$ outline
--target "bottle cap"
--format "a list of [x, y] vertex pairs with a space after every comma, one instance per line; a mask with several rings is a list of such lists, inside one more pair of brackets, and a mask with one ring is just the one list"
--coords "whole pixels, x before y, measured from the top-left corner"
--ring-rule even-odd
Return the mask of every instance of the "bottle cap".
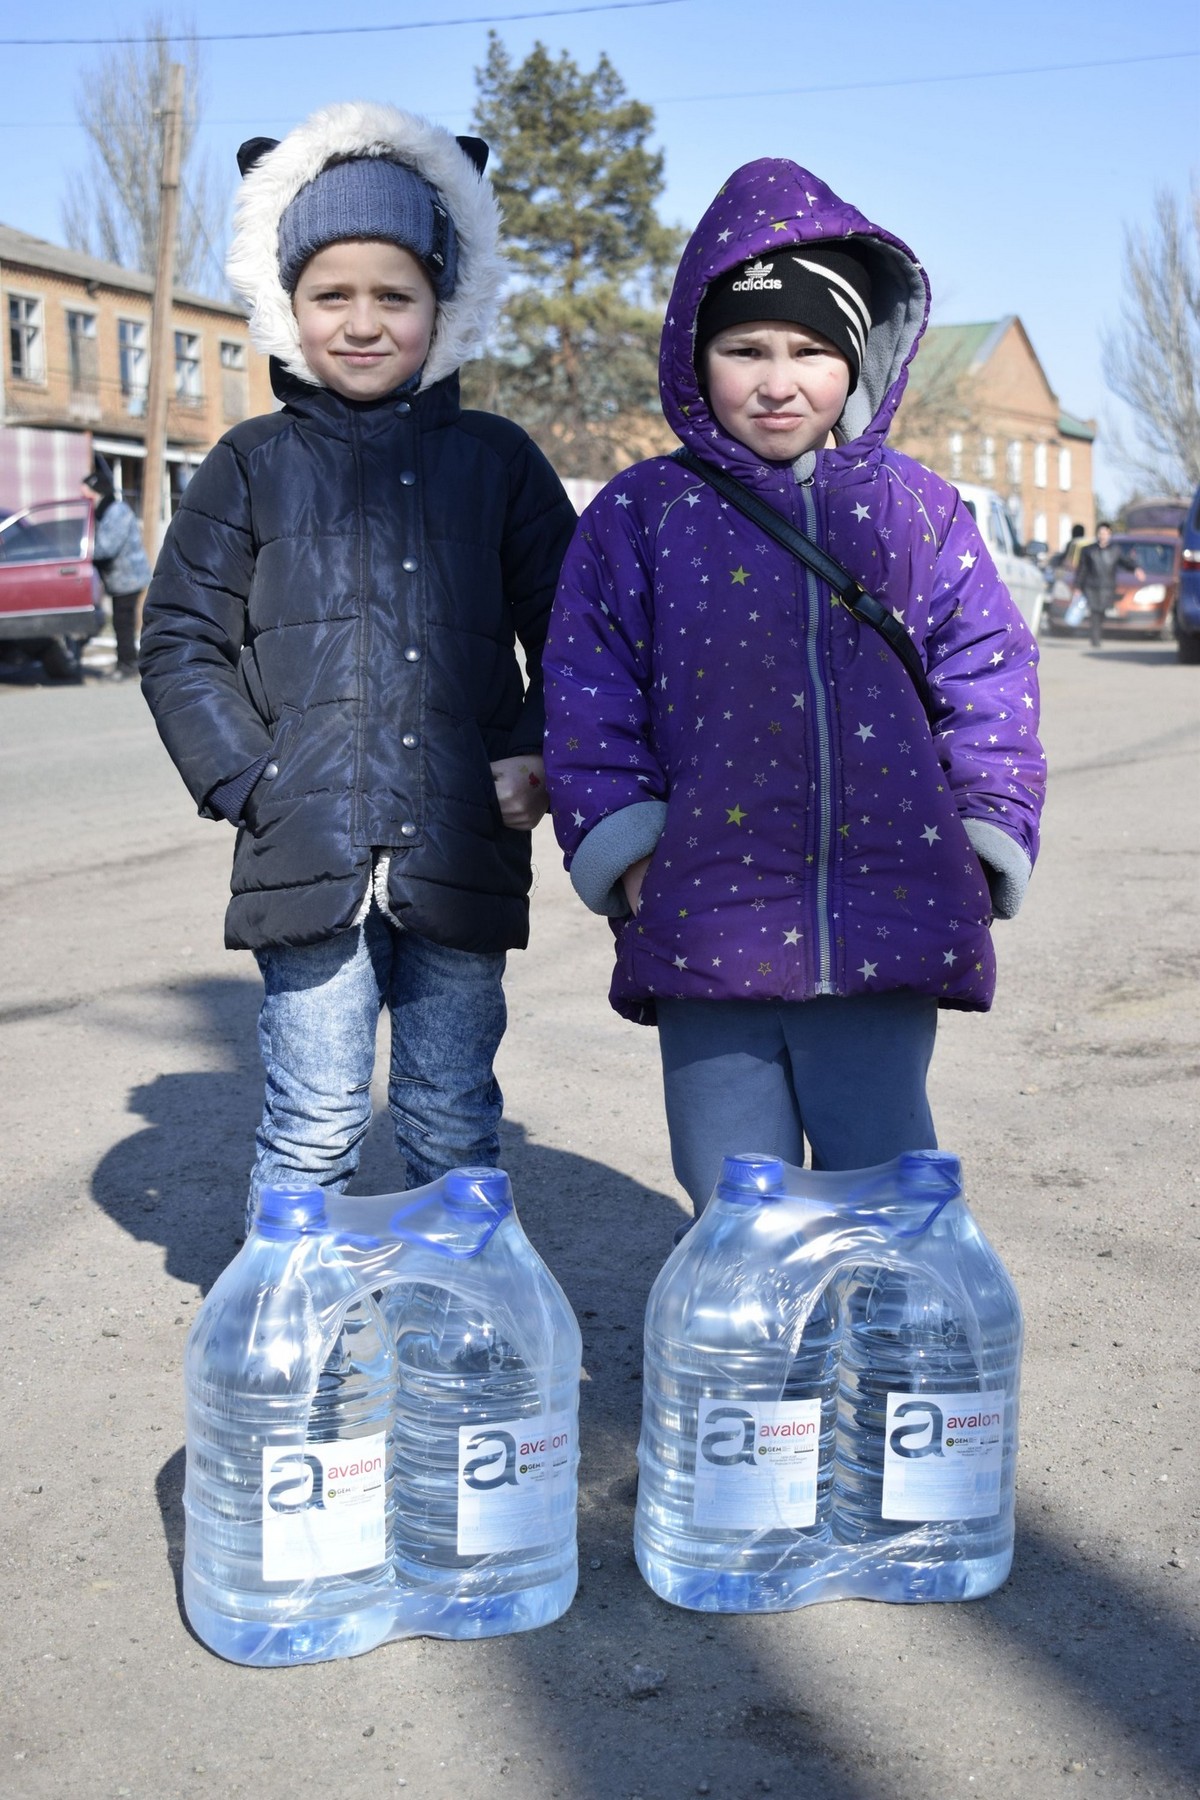
[[717, 1190], [721, 1198], [744, 1204], [754, 1204], [782, 1195], [784, 1186], [784, 1167], [780, 1158], [760, 1153], [744, 1153], [725, 1157], [723, 1162]]
[[450, 1171], [443, 1179], [443, 1191], [446, 1205], [457, 1211], [467, 1210], [505, 1213], [513, 1208], [510, 1178], [504, 1170], [488, 1167], [467, 1167]]
[[315, 1233], [328, 1229], [324, 1192], [319, 1188], [268, 1187], [261, 1190], [254, 1225], [264, 1235], [277, 1238]]

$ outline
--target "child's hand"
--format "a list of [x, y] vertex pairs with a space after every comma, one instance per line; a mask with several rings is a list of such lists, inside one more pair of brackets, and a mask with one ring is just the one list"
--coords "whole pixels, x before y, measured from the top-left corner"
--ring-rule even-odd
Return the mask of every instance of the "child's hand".
[[645, 875], [652, 857], [648, 855], [640, 859], [629, 867], [622, 875], [622, 885], [632, 913], [636, 915], [640, 908], [640, 898]]
[[548, 809], [543, 758], [537, 755], [503, 758], [490, 764], [504, 825], [512, 829], [531, 830], [538, 824]]

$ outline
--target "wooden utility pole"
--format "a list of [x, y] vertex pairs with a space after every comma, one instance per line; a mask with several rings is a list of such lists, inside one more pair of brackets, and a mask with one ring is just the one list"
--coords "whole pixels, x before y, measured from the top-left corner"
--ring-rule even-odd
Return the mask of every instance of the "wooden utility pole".
[[173, 300], [181, 155], [184, 66], [173, 62], [169, 67], [167, 104], [165, 108], [158, 239], [152, 315], [146, 426], [146, 452], [143, 489], [143, 535], [152, 562], [160, 546], [165, 525], [162, 498], [165, 471], [168, 409], [174, 385]]

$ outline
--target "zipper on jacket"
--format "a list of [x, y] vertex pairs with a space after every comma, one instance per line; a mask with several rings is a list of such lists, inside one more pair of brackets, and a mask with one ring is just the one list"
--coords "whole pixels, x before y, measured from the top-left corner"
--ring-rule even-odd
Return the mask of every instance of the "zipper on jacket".
[[[817, 787], [818, 821], [816, 891], [817, 959], [815, 993], [834, 994], [832, 962], [832, 922], [830, 899], [833, 847], [832, 762], [832, 715], [830, 685], [826, 677], [823, 646], [826, 606], [823, 600], [823, 586], [811, 569], [804, 569], [807, 598], [806, 654], [809, 676], [817, 702], [813, 720], [817, 749]], [[799, 485], [804, 519], [805, 534], [817, 539], [817, 516], [812, 484]]]
[[366, 526], [360, 422], [354, 411], [350, 409], [349, 423], [356, 484], [357, 576], [359, 627], [357, 634], [357, 680], [358, 704], [355, 737], [355, 762], [351, 829], [353, 843], [364, 840], [365, 728], [369, 658], [370, 610], [365, 592], [366, 572], [365, 542]]

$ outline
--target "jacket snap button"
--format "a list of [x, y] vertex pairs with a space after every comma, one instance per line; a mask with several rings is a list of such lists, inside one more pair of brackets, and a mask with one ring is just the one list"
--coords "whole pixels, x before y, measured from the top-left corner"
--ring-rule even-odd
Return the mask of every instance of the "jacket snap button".
[[417, 832], [417, 827], [414, 823], [406, 822], [401, 827], [401, 835], [406, 838], [411, 838], [416, 836]]
[[264, 778], [273, 779], [278, 775], [279, 771], [278, 764], [273, 761], [269, 761], [266, 765], [262, 772]]
[[401, 485], [408, 487], [416, 484], [416, 474], [412, 471], [403, 471], [399, 478]]
[[414, 557], [409, 556], [404, 558], [401, 565], [403, 570], [410, 573], [417, 571], [419, 565], [418, 560]]
[[419, 739], [416, 733], [406, 732], [402, 737], [402, 743], [404, 747], [409, 748], [417, 747], [419, 743]]
[[405, 660], [411, 663], [417, 662], [420, 658], [421, 653], [418, 647], [409, 645], [403, 652]]
[[410, 401], [403, 400], [397, 404], [396, 410], [398, 414], [405, 415], [409, 414], [412, 410]]

